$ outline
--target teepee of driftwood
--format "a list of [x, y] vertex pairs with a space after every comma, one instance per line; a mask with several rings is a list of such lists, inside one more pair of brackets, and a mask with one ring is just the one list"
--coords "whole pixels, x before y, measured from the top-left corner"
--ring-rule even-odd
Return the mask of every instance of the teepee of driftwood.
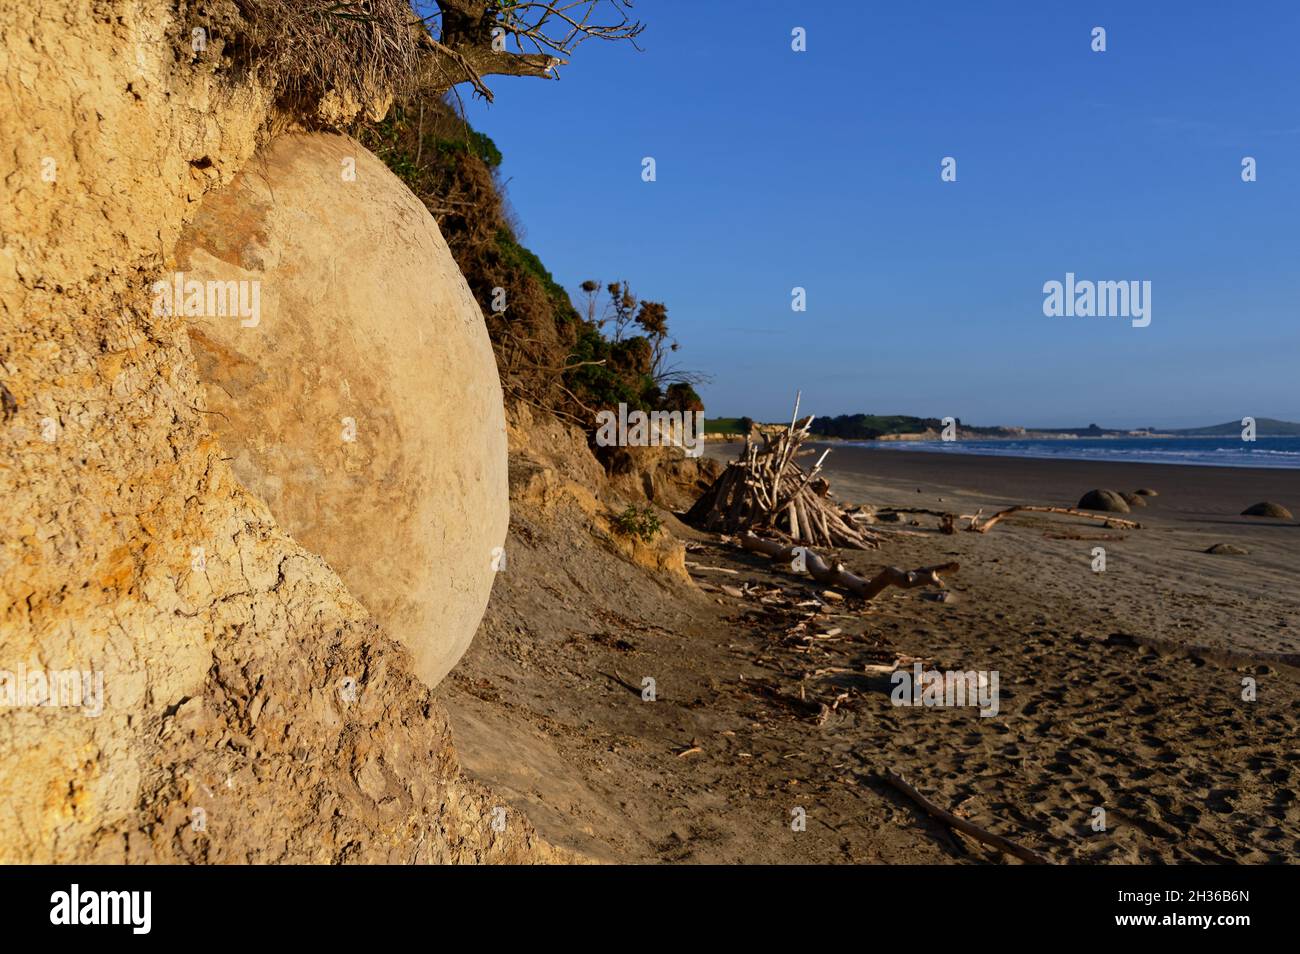
[[808, 436], [813, 416], [798, 420], [799, 400], [797, 396], [790, 426], [773, 434], [761, 431], [761, 447], [748, 434], [742, 451], [687, 513], [687, 521], [705, 530], [732, 533], [748, 530], [774, 532], [799, 545], [873, 549], [879, 545], [878, 536], [853, 522], [830, 496], [829, 482], [818, 475], [829, 450], [824, 451], [810, 470], [804, 472], [794, 458], [814, 454], [814, 450], [800, 451], [800, 445]]

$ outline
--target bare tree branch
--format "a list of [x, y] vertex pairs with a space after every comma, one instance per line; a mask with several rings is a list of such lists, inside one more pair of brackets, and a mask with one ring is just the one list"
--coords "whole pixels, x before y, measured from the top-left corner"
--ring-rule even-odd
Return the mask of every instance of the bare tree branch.
[[[533, 0], [436, 0], [440, 12], [423, 20], [432, 33], [432, 21], [437, 21], [437, 38], [422, 32], [419, 45], [430, 54], [422, 83], [441, 92], [461, 82], [470, 82], [476, 91], [491, 102], [493, 95], [482, 79], [487, 75], [502, 75], [558, 78], [558, 68], [568, 64], [568, 56], [583, 42], [591, 38], [635, 43], [645, 26], [630, 17], [631, 0], [553, 0], [544, 3]], [[609, 11], [602, 20], [594, 18]]]

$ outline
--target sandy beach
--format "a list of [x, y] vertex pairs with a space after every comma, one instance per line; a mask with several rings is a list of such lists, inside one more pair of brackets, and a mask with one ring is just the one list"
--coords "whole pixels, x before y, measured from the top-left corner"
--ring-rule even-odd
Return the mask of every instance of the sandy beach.
[[[847, 501], [970, 512], [982, 507], [986, 513], [1022, 503], [1071, 507], [1091, 488], [1154, 489], [1159, 494], [1129, 516], [1145, 526], [1109, 547], [1106, 573], [1092, 574], [1089, 541], [1052, 541], [1050, 534], [1071, 531], [1099, 537], [1105, 530], [1065, 518], [1020, 516], [1019, 525], [1043, 527], [1033, 553], [1024, 554], [1047, 579], [1069, 580], [1080, 569], [1079, 584], [1123, 620], [1154, 627], [1198, 643], [1287, 652], [1300, 651], [1300, 527], [1293, 522], [1241, 516], [1242, 509], [1261, 501], [1277, 501], [1294, 510], [1300, 498], [1300, 471], [1027, 459], [885, 450], [840, 445], [833, 448], [825, 466], [839, 497]], [[1217, 543], [1232, 543], [1250, 551], [1243, 557], [1212, 556], [1202, 551]]]
[[[489, 619], [444, 694], [464, 766], [529, 814], [546, 838], [606, 860], [927, 863], [1005, 860], [929, 819], [878, 779], [885, 769], [899, 772], [936, 803], [1063, 863], [1278, 862], [1300, 852], [1300, 810], [1295, 798], [1300, 672], [1259, 655], [1300, 651], [1300, 526], [1236, 516], [1260, 498], [1286, 502], [1296, 476], [1286, 472], [963, 457], [836, 446], [826, 464], [833, 489], [847, 503], [987, 513], [1017, 503], [1072, 506], [1091, 487], [1154, 488], [1160, 495], [1134, 514], [1144, 529], [1123, 532], [1068, 517], [1021, 513], [983, 534], [941, 535], [935, 518], [908, 514], [882, 550], [840, 554], [855, 572], [959, 560], [943, 603], [923, 590], [893, 591], [865, 607], [829, 603], [811, 621], [797, 605], [822, 591], [786, 568], [674, 522], [672, 530], [688, 539], [694, 587], [651, 587], [631, 571], [602, 584], [620, 598], [593, 608], [582, 559], [534, 525], [513, 528], [511, 560], [549, 563], [552, 588], [528, 601], [507, 590], [502, 603], [532, 606], [530, 613]], [[939, 669], [996, 671], [1000, 680], [1000, 712], [987, 719], [971, 708], [896, 707], [877, 667], [902, 657]], [[633, 689], [647, 673], [658, 679], [659, 700], [649, 705]], [[1250, 553], [1226, 557], [1201, 552], [1219, 541], [1234, 543]], [[1092, 549], [1107, 549], [1106, 571], [1092, 572]], [[791, 831], [792, 811], [806, 812], [806, 831]], [[1243, 700], [1244, 680], [1254, 680], [1255, 701]], [[708, 452], [725, 460], [734, 448], [713, 445]], [[497, 585], [526, 588], [525, 573]]]
[[[737, 4], [619, 0], [406, 0], [184, 3], [163, 0], [0, 1], [0, 277], [0, 866], [27, 866], [0, 902], [13, 930], [99, 926], [186, 943], [199, 889], [223, 929], [276, 924], [291, 938], [364, 936], [379, 904], [429, 920], [402, 869], [419, 865], [883, 865], [867, 903], [900, 921], [937, 899], [947, 925], [991, 922], [1022, 935], [1154, 927], [1229, 928], [1279, 921], [1300, 856], [1300, 393], [1296, 388], [1296, 151], [1295, 4], [1266, 3], [1232, 18], [1206, 4], [1015, 5]], [[318, 916], [319, 880], [293, 868], [380, 867], [347, 878], [347, 918]], [[242, 865], [268, 871], [276, 889], [248, 893]], [[478, 914], [451, 895], [453, 928]]]

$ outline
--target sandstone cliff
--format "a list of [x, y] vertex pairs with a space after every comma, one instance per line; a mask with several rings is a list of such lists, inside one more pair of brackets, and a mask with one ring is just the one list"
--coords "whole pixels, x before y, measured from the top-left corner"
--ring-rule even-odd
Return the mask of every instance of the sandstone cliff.
[[[0, 0], [0, 178], [6, 183], [0, 211], [0, 497], [0, 671], [90, 671], [103, 675], [103, 710], [12, 704], [0, 710], [0, 861], [468, 861], [553, 859], [525, 821], [461, 776], [443, 712], [426, 687], [451, 665], [483, 605], [492, 570], [481, 544], [501, 536], [505, 511], [498, 385], [470, 344], [443, 364], [413, 354], [385, 380], [384, 361], [411, 347], [398, 337], [376, 344], [378, 277], [367, 272], [352, 354], [370, 353], [371, 363], [350, 385], [377, 413], [345, 415], [326, 360], [304, 369], [306, 342], [341, 335], [345, 310], [279, 316], [296, 344], [233, 357], [216, 333], [190, 336], [183, 309], [158, 309], [151, 286], [223, 245], [208, 201], [256, 174], [257, 150], [276, 163], [272, 130], [291, 123], [256, 76], [233, 68], [216, 32], [204, 56], [189, 55], [194, 16], [163, 0], [103, 3], [62, 0], [40, 5]], [[434, 271], [425, 308], [459, 308], [445, 323], [466, 319], [463, 282]], [[359, 446], [325, 452], [319, 421], [357, 417]], [[423, 540], [426, 544], [386, 587], [375, 554]], [[382, 214], [417, 215], [398, 184], [369, 181]], [[411, 420], [454, 421], [456, 401], [470, 401], [477, 421], [442, 433]], [[444, 599], [446, 630], [424, 643], [409, 634], [430, 625], [429, 599]], [[427, 567], [459, 549], [469, 571], [439, 582]], [[301, 492], [320, 475], [339, 481], [316, 511]], [[398, 317], [420, 310], [401, 283], [387, 290]], [[320, 275], [329, 268], [300, 248], [280, 259]], [[262, 228], [246, 216], [233, 223], [228, 248]], [[294, 209], [277, 205], [266, 215], [292, 237]], [[406, 630], [415, 658], [368, 610]], [[429, 232], [437, 227], [403, 219], [401, 229]], [[448, 457], [430, 460], [429, 449], [446, 441]], [[312, 439], [279, 441], [293, 426]], [[340, 295], [353, 276], [337, 274]]]

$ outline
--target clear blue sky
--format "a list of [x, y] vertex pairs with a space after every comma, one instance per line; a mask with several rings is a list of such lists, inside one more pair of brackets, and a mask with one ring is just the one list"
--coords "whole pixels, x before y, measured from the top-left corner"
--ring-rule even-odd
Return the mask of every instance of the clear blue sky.
[[[666, 302], [684, 365], [713, 375], [700, 390], [710, 414], [782, 418], [800, 387], [809, 411], [953, 415], [973, 424], [1172, 426], [1210, 424], [1245, 416], [1300, 418], [1300, 2], [968, 2], [907, 3], [644, 0], [635, 9], [648, 26], [639, 53], [624, 45], [585, 44], [557, 82], [494, 77], [495, 105], [467, 101], [471, 121], [502, 147], [509, 195], [530, 246], [572, 293], [583, 279], [628, 279], [638, 295]], [[1042, 285], [1069, 271], [1084, 279], [1152, 281], [1152, 323], [1140, 330], [1121, 319], [1044, 317]], [[792, 313], [789, 294], [795, 285], [807, 288], [808, 312]], [[958, 182], [939, 181], [944, 156], [958, 159]], [[1257, 158], [1258, 182], [1241, 182], [1241, 159]], [[1107, 52], [1090, 51], [1092, 27], [1107, 28]], [[658, 182], [641, 181], [643, 156], [656, 158]], [[808, 51], [789, 48], [794, 26], [807, 29]]]

